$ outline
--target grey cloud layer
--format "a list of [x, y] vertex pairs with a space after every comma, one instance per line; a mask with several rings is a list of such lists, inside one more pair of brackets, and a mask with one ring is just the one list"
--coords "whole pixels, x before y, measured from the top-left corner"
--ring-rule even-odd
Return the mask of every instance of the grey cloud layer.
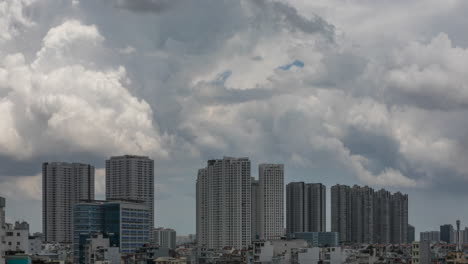
[[[389, 0], [376, 3], [351, 1], [343, 8], [340, 1], [200, 0], [196, 1], [134, 0], [99, 1], [83, 0], [75, 3], [55, 0], [39, 1], [14, 0], [0, 3], [7, 7], [0, 10], [0, 44], [0, 108], [4, 117], [0, 122], [0, 152], [4, 185], [11, 189], [25, 182], [35, 182], [38, 164], [42, 158], [64, 157], [102, 164], [103, 159], [111, 154], [138, 153], [149, 155], [157, 159], [161, 201], [171, 193], [186, 194], [182, 199], [192, 199], [194, 173], [205, 159], [227, 155], [249, 156], [256, 161], [285, 162], [287, 168], [306, 176], [312, 170], [327, 175], [339, 171], [352, 182], [386, 186], [431, 189], [446, 183], [447, 177], [455, 182], [468, 181], [467, 109], [468, 99], [465, 74], [467, 49], [456, 45], [451, 36], [437, 31], [422, 37], [416, 28], [402, 29], [401, 24], [388, 28], [388, 37], [382, 31], [388, 24], [382, 10], [398, 15], [401, 7]], [[416, 14], [425, 22], [443, 8], [435, 1], [430, 1], [429, 10]], [[444, 13], [456, 12], [457, 0], [443, 6]], [[12, 173], [10, 162], [22, 165], [24, 172]], [[304, 66], [280, 67], [299, 60]], [[20, 182], [11, 175], [31, 175]], [[363, 15], [373, 9], [381, 18]], [[389, 36], [399, 30], [404, 32], [389, 40]], [[410, 1], [409, 7], [418, 6], [418, 1]], [[53, 9], [59, 16], [47, 17]]]

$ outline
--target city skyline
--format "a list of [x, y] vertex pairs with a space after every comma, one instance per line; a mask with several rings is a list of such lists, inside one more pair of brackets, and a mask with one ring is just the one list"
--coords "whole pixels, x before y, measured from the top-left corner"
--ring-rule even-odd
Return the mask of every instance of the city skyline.
[[[0, 131], [0, 195], [7, 199], [8, 218], [30, 221], [33, 232], [42, 230], [41, 163], [49, 161], [78, 162], [95, 166], [96, 199], [105, 199], [105, 159], [129, 153], [154, 159], [155, 193], [155, 211], [166, 212], [155, 216], [156, 225], [171, 227], [185, 235], [195, 231], [194, 181], [197, 170], [205, 160], [227, 156], [247, 156], [254, 165], [264, 162], [285, 164], [284, 182], [319, 182], [328, 187], [337, 184], [367, 186], [410, 195], [409, 221], [418, 231], [438, 230], [441, 223], [452, 223], [452, 217], [466, 222], [468, 214], [457, 206], [468, 201], [468, 143], [468, 101], [465, 69], [468, 58], [468, 38], [463, 29], [468, 20], [463, 11], [468, 8], [467, 1], [413, 0], [404, 1], [280, 0], [180, 0], [176, 1], [160, 0], [2, 0], [0, 6]], [[427, 203], [438, 210], [437, 215], [427, 208]], [[331, 208], [326, 206], [328, 220]]]
[[[326, 228], [317, 232], [328, 232], [332, 231], [332, 186], [328, 186], [329, 190], [327, 192], [327, 186], [321, 183], [304, 183], [302, 182], [304, 190], [309, 188], [312, 189], [315, 185], [319, 186], [325, 196], [324, 204], [326, 213], [325, 216], [321, 215], [327, 220], [325, 222]], [[43, 163], [43, 174], [45, 171], [46, 165], [50, 164], [54, 166], [63, 166], [67, 167], [80, 166], [84, 166], [87, 168], [91, 168], [92, 173], [90, 177], [94, 178], [94, 166], [90, 164], [85, 164], [78, 162], [49, 161]], [[260, 183], [259, 178], [262, 172], [261, 169], [262, 166], [275, 166], [273, 167], [281, 166], [282, 176], [284, 178], [284, 164], [260, 163], [258, 166], [258, 171], [257, 178], [253, 177], [255, 174], [251, 176], [252, 182], [252, 194], [255, 186]], [[284, 199], [283, 203], [284, 209], [284, 230], [287, 230], [287, 186], [289, 185], [302, 183], [301, 182], [284, 182]], [[154, 162], [147, 157], [129, 154], [118, 156], [112, 156], [106, 161], [108, 164], [111, 159], [128, 158], [142, 158]], [[335, 186], [340, 186], [345, 187], [351, 190], [354, 188], [359, 188], [370, 189], [373, 193], [372, 187], [366, 185], [364, 186], [358, 186], [355, 184], [349, 186], [340, 184], [336, 184]], [[85, 198], [80, 200], [86, 201], [87, 200], [93, 201], [95, 196], [94, 190], [95, 186], [88, 187], [94, 192], [86, 194]], [[108, 197], [112, 200], [135, 200], [131, 197], [125, 197]], [[414, 224], [416, 229], [416, 233], [422, 233], [433, 232], [423, 229], [418, 229], [417, 224]], [[391, 196], [389, 191], [382, 189], [374, 193], [377, 194], [384, 192]], [[96, 201], [105, 200], [105, 192], [101, 194], [101, 198], [97, 197]], [[185, 235], [196, 234], [196, 229], [192, 232], [183, 233]], [[158, 228], [158, 226], [165, 226], [155, 223], [153, 228]], [[35, 232], [41, 232], [45, 229], [40, 229], [38, 230], [31, 230]], [[238, 159], [236, 158], [228, 157], [224, 156], [224, 159]], [[194, 178], [194, 186], [196, 186], [197, 178]], [[394, 194], [401, 195], [400, 191]], [[251, 171], [255, 171], [255, 169], [251, 167]], [[174, 227], [166, 225], [170, 229]], [[157, 199], [153, 201], [157, 204]], [[255, 219], [252, 215], [252, 221]], [[19, 220], [28, 220], [22, 218]], [[250, 159], [248, 158], [239, 158], [242, 159]], [[256, 216], [260, 216], [259, 212]], [[410, 226], [412, 223], [408, 221]], [[31, 222], [33, 223], [33, 225], [38, 223]], [[252, 232], [252, 239], [254, 238]], [[154, 192], [153, 195], [157, 195]], [[447, 225], [441, 225], [441, 227]], [[286, 236], [287, 232], [284, 233]]]

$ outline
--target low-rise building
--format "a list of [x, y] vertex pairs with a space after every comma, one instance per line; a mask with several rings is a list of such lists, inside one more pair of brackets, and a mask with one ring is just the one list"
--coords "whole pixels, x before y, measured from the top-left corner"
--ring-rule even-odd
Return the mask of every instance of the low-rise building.
[[17, 222], [14, 224], [5, 224], [4, 250], [7, 251], [20, 251], [26, 254], [30, 254], [29, 247], [29, 225], [25, 222]]
[[109, 238], [100, 233], [91, 234], [90, 238], [88, 238], [84, 247], [84, 264], [93, 264], [101, 262], [101, 263], [116, 264], [120, 264], [120, 257], [119, 248], [110, 246]]

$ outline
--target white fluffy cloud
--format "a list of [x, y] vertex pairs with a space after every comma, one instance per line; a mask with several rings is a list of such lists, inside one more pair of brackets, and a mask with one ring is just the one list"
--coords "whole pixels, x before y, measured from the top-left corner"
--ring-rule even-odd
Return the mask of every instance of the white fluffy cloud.
[[0, 126], [5, 132], [0, 142], [0, 151], [5, 155], [25, 159], [32, 156], [51, 151], [84, 152], [108, 155], [112, 153], [134, 153], [149, 154], [159, 157], [167, 157], [167, 149], [163, 146], [164, 140], [152, 118], [152, 110], [146, 101], [135, 97], [124, 87], [131, 82], [126, 76], [125, 68], [121, 66], [105, 67], [98, 65], [100, 52], [105, 52], [103, 45], [104, 39], [95, 26], [83, 24], [76, 20], [69, 20], [56, 27], [51, 28], [43, 40], [41, 48], [32, 62], [28, 62], [21, 53], [9, 54], [0, 60], [0, 87], [3, 95], [0, 101], [3, 117], [0, 121]]
[[24, 8], [32, 4], [35, 0], [20, 0], [18, 1], [0, 1], [0, 44], [5, 41], [10, 40], [19, 34], [24, 27], [32, 26], [35, 23], [23, 14]]

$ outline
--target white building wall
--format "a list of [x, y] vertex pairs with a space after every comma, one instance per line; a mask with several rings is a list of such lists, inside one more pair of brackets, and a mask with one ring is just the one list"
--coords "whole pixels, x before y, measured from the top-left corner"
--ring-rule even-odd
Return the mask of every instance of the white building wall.
[[219, 160], [209, 160], [206, 169], [199, 170], [199, 176], [197, 182], [197, 237], [204, 240], [202, 247], [212, 249], [219, 249], [227, 246], [239, 249], [249, 246], [251, 243], [251, 191], [250, 160], [247, 158], [234, 158], [226, 157]]
[[320, 259], [320, 248], [314, 247], [316, 248], [307, 248], [303, 249], [303, 251], [298, 252], [298, 263], [301, 264], [319, 263]]
[[13, 225], [9, 224], [7, 224], [7, 226], [5, 238], [5, 251], [22, 251], [26, 253], [24, 254], [30, 254], [29, 247], [29, 230], [18, 230], [14, 229]]

